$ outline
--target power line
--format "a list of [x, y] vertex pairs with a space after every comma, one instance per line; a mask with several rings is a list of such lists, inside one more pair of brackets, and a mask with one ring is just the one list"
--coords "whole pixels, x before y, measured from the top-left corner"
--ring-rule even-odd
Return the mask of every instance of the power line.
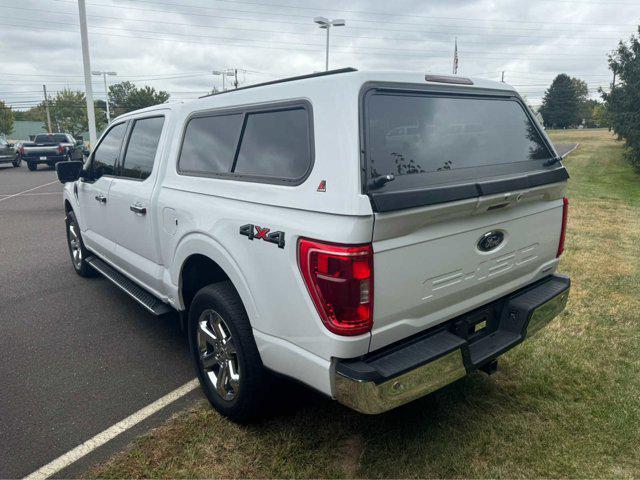
[[[201, 42], [186, 40], [167, 39], [166, 37], [146, 37], [134, 35], [126, 35], [110, 33], [92, 32], [93, 35], [101, 35], [113, 37], [134, 38], [153, 40], [169, 41], [175, 43], [186, 43], [222, 45], [249, 48], [260, 48], [314, 52], [319, 50], [282, 47], [271, 45], [275, 43], [289, 45], [301, 45], [307, 47], [316, 47], [321, 48], [322, 44], [315, 44], [269, 40], [269, 45], [243, 45], [215, 42]], [[345, 48], [349, 51], [342, 51], [336, 50], [336, 53], [349, 53], [358, 54], [372, 51], [379, 52], [377, 55], [414, 57], [437, 53], [447, 56], [451, 53], [447, 50], [436, 51], [432, 50], [414, 50], [387, 48], [360, 47], [356, 50], [349, 46], [336, 46], [335, 48]], [[585, 57], [602, 57], [602, 55], [590, 54], [546, 53], [524, 54], [517, 58], [528, 58], [556, 56]], [[225, 40], [255, 42], [261, 42], [260, 40], [246, 39], [231, 37], [221, 37], [204, 35], [181, 34], [173, 32], [170, 34], [187, 37], [208, 38], [225, 41]], [[15, 24], [14, 21], [10, 27], [29, 28], [39, 30], [49, 30], [76, 33], [76, 31], [47, 27]], [[466, 54], [481, 55], [501, 55], [513, 59], [513, 52], [488, 52], [465, 50]], [[122, 29], [115, 27], [104, 27], [92, 26], [93, 29], [97, 28], [105, 30], [120, 30], [144, 33], [161, 33], [152, 31], [129, 29]], [[399, 53], [383, 53], [379, 50], [396, 51]], [[76, 24], [66, 24], [72, 26], [79, 26]]]
[[[218, 8], [218, 10], [234, 12], [251, 13], [256, 13], [262, 15], [281, 16], [293, 18], [301, 18], [306, 19], [310, 16], [307, 14], [273, 13], [267, 11], [243, 10], [224, 8]], [[191, 9], [209, 10], [209, 7], [205, 7], [189, 4], [166, 2], [162, 2], [155, 0], [131, 0], [135, 2], [156, 5], [161, 5], [179, 7], [185, 7]], [[419, 26], [419, 24], [412, 22], [404, 22], [384, 20], [372, 20], [352, 18], [345, 18], [349, 22], [376, 23], [403, 25], [408, 25]], [[539, 28], [526, 28], [518, 27], [518, 30], [522, 30], [539, 31]], [[468, 26], [468, 28], [491, 28], [493, 27]], [[231, 2], [235, 4], [250, 3], [241, 1], [235, 2]], [[383, 14], [389, 16], [406, 16], [402, 15]], [[464, 19], [470, 21], [478, 21], [478, 19]], [[450, 27], [450, 25], [437, 24], [437, 25]], [[274, 4], [263, 4], [266, 6], [270, 6]], [[627, 26], [636, 26], [633, 24], [627, 24]], [[420, 18], [429, 18], [431, 17], [423, 16]], [[540, 22], [548, 24], [553, 22]], [[413, 15], [406, 15], [413, 18]]]
[[[308, 22], [298, 22], [291, 20], [283, 20], [258, 18], [254, 19], [247, 17], [234, 17], [218, 15], [214, 15], [206, 13], [194, 13], [181, 11], [145, 8], [126, 6], [118, 6], [119, 9], [135, 10], [145, 12], [166, 13], [173, 14], [177, 13], [187, 16], [204, 17], [228, 19], [263, 23], [268, 22], [289, 25], [301, 25], [308, 26]], [[403, 33], [430, 33], [423, 30], [408, 30], [407, 28], [397, 29], [391, 29], [380, 27], [375, 27], [375, 31], [383, 31]], [[468, 35], [489, 35], [498, 36], [525, 37], [530, 37], [533, 35], [517, 34], [485, 33], [465, 33]], [[220, 9], [218, 10], [234, 11], [245, 13], [257, 13], [261, 15], [270, 14], [266, 12], [254, 12], [243, 10], [239, 10]], [[370, 31], [372, 27], [360, 27], [349, 24], [348, 29], [363, 30]], [[88, 5], [100, 7], [115, 8], [112, 4], [91, 3]], [[605, 39], [618, 40], [620, 37], [595, 37], [590, 34], [589, 39]], [[454, 32], [432, 32], [435, 33], [443, 33], [449, 35], [462, 35], [464, 32], [456, 31]], [[74, 3], [69, 0], [52, 0], [63, 3]], [[539, 28], [534, 29], [525, 29], [534, 32], [540, 32]], [[434, 24], [434, 26], [443, 27], [448, 27], [447, 25], [439, 24]], [[398, 24], [398, 22], [377, 22], [388, 24]], [[421, 24], [411, 23], [407, 24], [419, 27]], [[475, 27], [471, 26], [468, 28], [491, 28], [489, 27]], [[180, 4], [170, 4], [162, 3], [165, 5], [171, 5], [180, 6]], [[408, 22], [401, 22], [400, 25], [406, 25]], [[145, 2], [155, 5], [157, 2]], [[306, 19], [306, 16], [298, 16]], [[458, 26], [452, 26], [455, 28], [461, 28]], [[203, 7], [191, 7], [194, 8], [205, 8]], [[523, 29], [517, 29], [517, 31], [522, 31]]]
[[[579, 25], [602, 26], [637, 26], [634, 24], [595, 23], [581, 22], [561, 22], [545, 20], [543, 21], [529, 21], [502, 19], [470, 18], [460, 17], [426, 16], [428, 15], [408, 14], [373, 11], [334, 9], [324, 7], [320, 8], [307, 7], [303, 7], [296, 5], [291, 5], [272, 3], [261, 3], [238, 0], [212, 0], [218, 2], [236, 4], [244, 4], [258, 6], [280, 7], [283, 8], [330, 12], [339, 12], [340, 15], [346, 13], [383, 16], [388, 17], [401, 17], [451, 20], [474, 21], [505, 23], [529, 23], [549, 25], [549, 24], [564, 25]], [[637, 6], [637, 4], [629, 3], [624, 4]]]
[[[242, 31], [291, 35], [308, 36], [308, 31], [294, 31], [270, 30], [258, 28], [235, 27], [230, 27], [184, 23], [172, 21], [165, 21], [146, 18], [141, 19], [118, 17], [103, 15], [93, 15], [88, 15], [89, 18], [107, 19], [120, 21], [162, 24], [177, 26], [183, 26], [217, 30], [225, 30]], [[337, 37], [373, 40], [386, 40], [416, 42], [417, 38], [395, 37], [390, 37], [365, 35], [333, 34]], [[448, 39], [441, 42], [448, 42], [453, 35], [448, 32], [421, 32], [430, 35], [444, 35]], [[20, 7], [16, 7], [0, 6], [1, 8], [42, 12], [39, 10]], [[487, 41], [473, 41], [465, 40], [463, 44], [479, 44], [486, 45]], [[572, 42], [572, 46], [596, 46], [592, 43], [578, 43]], [[63, 12], [48, 12], [48, 14], [59, 15], [72, 15], [74, 14]], [[520, 37], [528, 39], [535, 38], [530, 35], [521, 35]], [[483, 35], [494, 35], [492, 34], [479, 34], [474, 33], [466, 35], [478, 36]], [[490, 44], [501, 44], [506, 42], [493, 42]], [[563, 37], [563, 39], [572, 40], [572, 38]], [[619, 38], [611, 37], [611, 40]]]

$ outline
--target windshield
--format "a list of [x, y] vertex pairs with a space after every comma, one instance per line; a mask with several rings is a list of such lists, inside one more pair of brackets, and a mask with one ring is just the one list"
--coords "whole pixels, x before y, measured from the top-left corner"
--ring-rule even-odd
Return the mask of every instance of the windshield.
[[[544, 161], [554, 157], [521, 104], [516, 99], [462, 96], [438, 96], [416, 93], [375, 92], [367, 97], [365, 108], [368, 172], [370, 188], [379, 188], [386, 185], [387, 190], [414, 188], [484, 178], [506, 174], [542, 169]], [[375, 180], [393, 174], [393, 182], [384, 183]]]
[[36, 136], [34, 142], [37, 143], [67, 143], [68, 139], [66, 135], [62, 134], [42, 134]]

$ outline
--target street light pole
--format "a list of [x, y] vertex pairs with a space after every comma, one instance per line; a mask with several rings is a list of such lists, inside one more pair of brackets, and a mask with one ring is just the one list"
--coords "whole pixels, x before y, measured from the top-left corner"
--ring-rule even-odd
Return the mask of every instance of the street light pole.
[[233, 71], [231, 70], [221, 71], [215, 70], [211, 72], [214, 75], [223, 77], [222, 78], [222, 87], [223, 91], [226, 91], [225, 82], [225, 77], [234, 75]]
[[86, 18], [86, 8], [84, 0], [78, 0], [80, 28], [83, 61], [85, 92], [87, 111], [90, 142], [92, 148], [96, 146], [97, 136], [95, 120], [95, 116], [91, 78], [90, 57], [89, 51], [88, 36]]
[[106, 97], [106, 109], [107, 123], [110, 123], [111, 120], [110, 115], [108, 86], [107, 85], [107, 75], [112, 76], [117, 75], [117, 72], [109, 71], [91, 71], [92, 75], [103, 76], [104, 85]]
[[314, 22], [318, 25], [320, 29], [326, 29], [326, 47], [325, 66], [325, 70], [328, 71], [329, 69], [329, 55], [330, 33], [330, 28], [332, 27], [343, 26], [347, 25], [344, 19], [335, 19], [331, 20], [325, 17], [315, 17]]
[[326, 31], [326, 46], [325, 67], [325, 71], [329, 71], [329, 53], [330, 33], [330, 28], [331, 27], [327, 26]]

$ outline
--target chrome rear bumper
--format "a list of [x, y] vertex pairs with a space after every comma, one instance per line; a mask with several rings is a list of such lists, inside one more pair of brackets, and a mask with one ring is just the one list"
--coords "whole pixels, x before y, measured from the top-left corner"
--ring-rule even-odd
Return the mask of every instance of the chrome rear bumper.
[[509, 296], [503, 308], [498, 326], [494, 332], [475, 340], [464, 339], [450, 332], [457, 319], [447, 323], [451, 328], [444, 327], [419, 338], [408, 341], [406, 345], [397, 345], [384, 352], [375, 352], [360, 359], [334, 361], [332, 374], [334, 398], [341, 403], [364, 414], [378, 414], [405, 404], [441, 388], [476, 370], [511, 348], [539, 331], [564, 310], [569, 296], [570, 282], [567, 277], [554, 275], [533, 287]]

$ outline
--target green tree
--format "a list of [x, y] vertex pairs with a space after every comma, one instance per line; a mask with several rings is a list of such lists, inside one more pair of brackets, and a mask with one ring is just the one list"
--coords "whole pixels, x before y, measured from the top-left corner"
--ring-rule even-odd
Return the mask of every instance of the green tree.
[[120, 115], [135, 110], [159, 104], [164, 103], [169, 99], [170, 95], [165, 91], [157, 91], [152, 87], [146, 86], [142, 88], [137, 88], [132, 82], [127, 81], [109, 86], [109, 103], [114, 115]]
[[0, 133], [6, 136], [11, 134], [13, 130], [14, 116], [12, 109], [8, 106], [2, 101], [0, 101]]
[[593, 107], [593, 121], [595, 127], [609, 127], [608, 112], [606, 107], [603, 103], [599, 103]]
[[43, 103], [42, 102], [36, 106], [30, 108], [26, 110], [20, 111], [14, 111], [14, 119], [17, 121], [40, 121], [44, 122], [46, 118], [46, 114], [45, 112]]
[[617, 49], [609, 55], [609, 66], [617, 79], [615, 86], [612, 85], [610, 92], [601, 91], [602, 98], [604, 99], [609, 123], [619, 137], [624, 139], [627, 149], [627, 159], [640, 174], [640, 25], [638, 31], [638, 36], [632, 36], [628, 43], [620, 42]]
[[[81, 91], [73, 91], [65, 88], [64, 90], [57, 92], [56, 96], [50, 101], [50, 110], [52, 125], [52, 129], [65, 133], [69, 133], [74, 136], [79, 136], [88, 131], [88, 119], [85, 94]], [[96, 117], [96, 126], [98, 131], [102, 130], [106, 124], [106, 117], [100, 108], [100, 101], [96, 101], [94, 106]]]
[[57, 92], [56, 96], [50, 101], [50, 110], [52, 125], [52, 129], [78, 136], [88, 130], [88, 123], [86, 109], [86, 102], [84, 93], [80, 91], [73, 91], [65, 88], [64, 90]]
[[580, 114], [581, 105], [588, 94], [588, 89], [585, 83], [580, 80], [571, 77], [565, 74], [559, 74], [553, 81], [548, 90], [546, 91], [539, 111], [543, 117], [545, 125], [552, 128], [564, 128], [577, 125], [581, 123]]

